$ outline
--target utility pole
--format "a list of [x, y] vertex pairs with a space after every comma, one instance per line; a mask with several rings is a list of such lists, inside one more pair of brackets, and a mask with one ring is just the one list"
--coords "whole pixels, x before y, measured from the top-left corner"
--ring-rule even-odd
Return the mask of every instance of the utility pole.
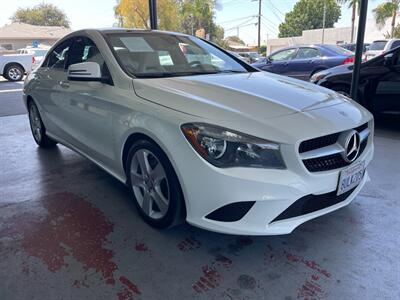
[[261, 6], [262, 0], [259, 0], [259, 4], [258, 21], [258, 51], [260, 51], [261, 41], [261, 14], [262, 8]]
[[353, 100], [357, 101], [359, 82], [359, 78], [360, 72], [361, 62], [363, 47], [365, 32], [366, 23], [368, 7], [368, 0], [361, 0], [360, 7], [360, 15], [358, 23], [358, 29], [356, 47], [355, 55], [355, 59], [353, 69], [351, 88], [350, 95]]
[[156, 0], [149, 0], [149, 7], [150, 23], [152, 31], [157, 29], [157, 5]]
[[326, 17], [327, 5], [326, 0], [324, 0], [323, 16], [323, 21], [322, 36], [322, 44], [324, 44], [325, 29]]

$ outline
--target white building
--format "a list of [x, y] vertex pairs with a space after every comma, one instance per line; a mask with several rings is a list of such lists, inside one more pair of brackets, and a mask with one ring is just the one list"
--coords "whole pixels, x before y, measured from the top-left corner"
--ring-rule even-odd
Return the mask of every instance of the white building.
[[49, 46], [53, 45], [57, 40], [63, 37], [67, 34], [71, 32], [71, 30], [64, 27], [56, 26], [36, 26], [23, 23], [13, 23], [0, 28], [0, 47], [9, 50], [15, 50], [21, 48], [38, 44]]
[[[268, 54], [282, 48], [296, 44], [315, 44], [322, 43], [322, 29], [315, 29], [313, 30], [306, 30], [302, 32], [302, 36], [295, 37], [281, 38], [276, 38], [263, 41], [263, 44], [267, 44], [267, 52]], [[325, 29], [324, 38], [324, 43], [329, 44], [346, 43], [350, 43], [351, 33], [351, 27], [340, 27], [336, 28], [329, 28]], [[390, 26], [391, 20], [388, 20], [385, 26], [381, 29], [378, 28], [376, 24], [374, 19], [368, 19], [367, 21], [365, 35], [365, 42], [371, 42], [375, 40], [384, 38], [384, 34], [390, 31]], [[357, 26], [354, 33], [354, 43], [356, 38], [357, 32]], [[356, 24], [358, 24], [358, 20], [356, 20]]]

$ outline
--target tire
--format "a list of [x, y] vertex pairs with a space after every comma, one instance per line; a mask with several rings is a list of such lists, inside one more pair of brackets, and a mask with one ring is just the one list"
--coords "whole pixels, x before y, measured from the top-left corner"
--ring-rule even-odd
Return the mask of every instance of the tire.
[[[147, 139], [142, 139], [134, 143], [130, 148], [126, 162], [125, 168], [127, 175], [127, 184], [134, 198], [134, 202], [141, 217], [151, 226], [161, 229], [173, 227], [183, 222], [184, 218], [185, 210], [183, 195], [179, 181], [175, 172], [169, 160], [160, 147], [153, 142]], [[142, 172], [142, 168], [147, 171]]]
[[46, 135], [46, 130], [41, 118], [40, 115], [39, 111], [34, 101], [30, 101], [28, 104], [28, 113], [30, 126], [33, 137], [38, 146], [44, 148], [49, 148], [54, 147], [57, 143], [51, 139]]
[[6, 67], [4, 74], [5, 74], [4, 76], [7, 80], [15, 82], [17, 81], [21, 81], [24, 75], [24, 71], [22, 67], [18, 65], [14, 64]]

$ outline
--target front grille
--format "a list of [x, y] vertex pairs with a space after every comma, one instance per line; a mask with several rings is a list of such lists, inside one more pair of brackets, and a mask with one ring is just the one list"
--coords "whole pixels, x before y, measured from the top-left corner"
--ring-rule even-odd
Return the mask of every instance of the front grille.
[[303, 160], [303, 162], [307, 169], [311, 172], [316, 172], [330, 170], [347, 166], [349, 164], [342, 158], [341, 154], [333, 154], [335, 155], [331, 155], [323, 157], [315, 158], [311, 159]]
[[301, 153], [302, 153], [320, 148], [334, 144], [337, 140], [339, 136], [339, 133], [336, 133], [332, 134], [304, 141], [300, 144], [299, 151]]
[[[316, 172], [332, 170], [344, 167], [350, 164], [344, 160], [341, 153], [334, 154], [315, 158], [305, 159], [304, 158], [303, 162], [308, 171], [312, 172]], [[339, 138], [340, 132], [304, 141], [300, 144], [299, 149], [299, 153], [303, 153], [309, 151], [314, 150], [335, 144]], [[358, 156], [362, 154], [365, 149], [368, 142], [368, 137], [360, 145], [360, 150]], [[359, 132], [359, 133], [368, 128], [368, 122], [362, 125], [353, 129]]]
[[271, 222], [279, 221], [311, 213], [334, 205], [346, 200], [353, 192], [356, 188], [356, 187], [338, 196], [335, 194], [338, 192], [334, 191], [329, 193], [318, 195], [308, 195], [301, 198], [296, 201], [285, 210]]

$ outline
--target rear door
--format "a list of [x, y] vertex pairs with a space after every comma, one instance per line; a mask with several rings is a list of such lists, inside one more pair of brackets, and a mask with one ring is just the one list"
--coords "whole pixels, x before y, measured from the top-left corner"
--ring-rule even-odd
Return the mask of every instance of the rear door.
[[297, 50], [297, 48], [289, 48], [291, 49], [286, 49], [273, 54], [269, 56], [266, 62], [266, 64], [261, 67], [262, 70], [282, 75], [288, 75], [289, 71], [289, 64], [291, 60], [295, 55]]
[[308, 80], [310, 77], [313, 71], [321, 67], [321, 54], [319, 49], [312, 47], [300, 47], [297, 52], [293, 59], [290, 61], [289, 65], [288, 74], [286, 75], [293, 77], [304, 80]]

